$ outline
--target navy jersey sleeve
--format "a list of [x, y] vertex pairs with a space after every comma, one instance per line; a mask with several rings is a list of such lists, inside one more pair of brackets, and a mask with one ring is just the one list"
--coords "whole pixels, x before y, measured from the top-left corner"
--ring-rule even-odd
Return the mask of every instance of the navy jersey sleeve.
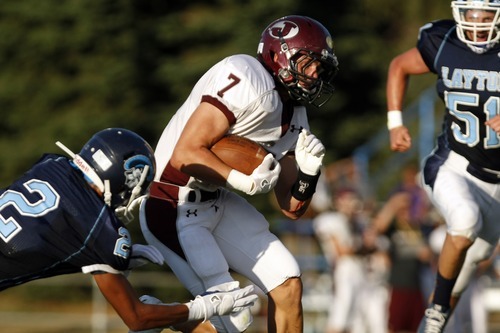
[[427, 66], [432, 72], [437, 73], [437, 70], [435, 60], [438, 56], [442, 46], [443, 42], [447, 39], [450, 34], [455, 33], [455, 23], [451, 20], [439, 20], [427, 24], [420, 28], [417, 45], [417, 48]]
[[0, 290], [36, 279], [59, 275], [84, 271], [91, 272], [98, 270], [114, 272], [119, 272], [127, 269], [129, 260], [131, 241], [127, 230], [116, 217], [94, 190], [92, 190], [79, 171], [74, 168], [66, 157], [55, 155], [46, 155], [32, 167], [29, 171], [0, 193], [0, 234]]

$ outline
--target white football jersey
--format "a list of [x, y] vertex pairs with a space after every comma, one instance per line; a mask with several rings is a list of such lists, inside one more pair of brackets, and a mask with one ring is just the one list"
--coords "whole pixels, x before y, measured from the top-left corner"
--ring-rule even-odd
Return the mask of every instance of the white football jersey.
[[202, 101], [211, 103], [219, 108], [228, 118], [230, 125], [229, 134], [239, 135], [260, 143], [279, 160], [288, 152], [294, 150], [298, 135], [302, 128], [309, 129], [305, 106], [284, 106], [276, 89], [274, 80], [271, 75], [256, 58], [248, 55], [234, 55], [224, 59], [215, 65], [204, 74], [194, 87], [188, 98], [172, 118], [160, 137], [155, 153], [158, 168], [155, 180], [159, 180], [172, 154], [175, 145], [187, 121]]
[[331, 239], [333, 236], [338, 243], [345, 247], [349, 247], [353, 248], [355, 246], [356, 240], [348, 219], [344, 214], [334, 211], [326, 211], [316, 216], [313, 220], [313, 228], [321, 243], [325, 255], [330, 262], [334, 262], [337, 259], [338, 255]]

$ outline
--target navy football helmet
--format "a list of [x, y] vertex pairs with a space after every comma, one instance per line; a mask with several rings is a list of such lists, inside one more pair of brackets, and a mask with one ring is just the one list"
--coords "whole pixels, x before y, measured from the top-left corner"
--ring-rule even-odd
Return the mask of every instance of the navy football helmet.
[[93, 184], [103, 193], [105, 202], [117, 212], [121, 210], [124, 216], [128, 214], [127, 208], [131, 205], [133, 200], [145, 195], [147, 190], [155, 175], [156, 167], [154, 152], [150, 145], [139, 135], [129, 130], [121, 128], [108, 128], [93, 135], [90, 140], [86, 143], [78, 154], [74, 154], [58, 142], [57, 144], [73, 157], [73, 162], [83, 173], [89, 182]]
[[[329, 100], [334, 90], [332, 82], [338, 70], [338, 61], [333, 49], [333, 41], [331, 35], [323, 25], [316, 20], [303, 16], [292, 15], [283, 17], [274, 21], [263, 31], [257, 52], [257, 57], [260, 61], [275, 78], [284, 85], [293, 99], [306, 102], [315, 106], [320, 107]], [[307, 68], [318, 63], [320, 64], [317, 78], [309, 76], [305, 73]], [[302, 82], [308, 82], [305, 86]]]

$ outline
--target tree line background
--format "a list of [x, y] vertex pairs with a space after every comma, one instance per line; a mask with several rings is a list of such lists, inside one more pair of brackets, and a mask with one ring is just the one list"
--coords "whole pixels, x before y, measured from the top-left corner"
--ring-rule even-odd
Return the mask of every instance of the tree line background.
[[[386, 124], [385, 85], [388, 64], [395, 55], [415, 45], [419, 27], [431, 20], [451, 17], [450, 1], [412, 0], [407, 1], [395, 0], [197, 0], [183, 1], [147, 0], [2, 0], [0, 6], [0, 187], [8, 186], [45, 152], [63, 153], [54, 144], [59, 140], [77, 153], [93, 133], [108, 127], [124, 127], [138, 132], [154, 146], [167, 122], [184, 100], [199, 77], [215, 63], [225, 57], [237, 53], [255, 54], [261, 33], [270, 22], [284, 15], [297, 14], [310, 16], [323, 23], [333, 36], [340, 67], [333, 98], [320, 110], [310, 109], [311, 130], [323, 141], [327, 149], [326, 164], [350, 156], [354, 149], [368, 140]], [[413, 78], [408, 91], [408, 104], [424, 89], [433, 84], [434, 77]], [[268, 214], [269, 203], [260, 205], [261, 212]], [[127, 226], [137, 231], [138, 223]], [[40, 290], [31, 294], [42, 297]]]
[[[320, 110], [310, 109], [311, 127], [328, 148], [327, 162], [348, 156], [354, 148], [367, 140], [385, 124], [385, 78], [389, 62], [393, 56], [415, 45], [419, 27], [430, 20], [451, 17], [450, 2], [443, 1], [352, 0], [348, 1], [292, 0], [219, 0], [183, 1], [146, 0], [19, 0], [0, 2], [0, 108], [2, 116], [0, 129], [0, 186], [6, 186], [29, 167], [44, 152], [59, 152], [54, 143], [58, 139], [77, 152], [92, 133], [107, 127], [124, 127], [138, 132], [154, 146], [164, 126], [183, 101], [198, 78], [211, 66], [224, 57], [236, 53], [255, 54], [261, 32], [273, 19], [290, 14], [308, 15], [323, 23], [332, 34], [340, 64], [340, 71], [336, 81], [336, 91], [331, 101]], [[412, 80], [408, 101], [433, 82], [431, 78]]]

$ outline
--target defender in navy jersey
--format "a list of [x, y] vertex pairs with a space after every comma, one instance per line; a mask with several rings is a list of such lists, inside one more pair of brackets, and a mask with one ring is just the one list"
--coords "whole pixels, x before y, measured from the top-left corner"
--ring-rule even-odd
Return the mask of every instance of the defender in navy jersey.
[[408, 76], [431, 72], [437, 75], [437, 90], [446, 107], [442, 130], [434, 150], [424, 161], [422, 173], [423, 183], [433, 202], [446, 221], [448, 232], [441, 252], [433, 297], [419, 328], [419, 332], [442, 332], [452, 311], [475, 271], [477, 263], [490, 257], [499, 240], [500, 230], [500, 121], [500, 35], [498, 31], [500, 22], [500, 0], [459, 0], [451, 3], [454, 20], [443, 20], [430, 23], [421, 28], [417, 46], [394, 58], [390, 65], [387, 84], [388, 124], [392, 150], [404, 152], [411, 148], [411, 138], [407, 129], [402, 122], [401, 112]]
[[[129, 233], [119, 217], [129, 220], [133, 217], [130, 212], [146, 194], [155, 172], [154, 154], [148, 143], [135, 133], [125, 129], [112, 128], [96, 133], [86, 144], [78, 154], [74, 154], [62, 144], [58, 143], [72, 158], [54, 154], [46, 154], [28, 171], [8, 187], [0, 191], [0, 291], [32, 280], [79, 272], [92, 274], [101, 291], [130, 329], [140, 330], [205, 319], [213, 314], [224, 314], [252, 303], [254, 295], [247, 296], [251, 289], [239, 289], [235, 286], [220, 286], [233, 291], [198, 298], [191, 303], [166, 306], [143, 304], [136, 295], [123, 273], [142, 263], [144, 259], [160, 264], [164, 261], [154, 247], [137, 244], [132, 244]], [[147, 295], [140, 299], [145, 303], [162, 303]], [[217, 298], [229, 301], [226, 305], [217, 309]]]

